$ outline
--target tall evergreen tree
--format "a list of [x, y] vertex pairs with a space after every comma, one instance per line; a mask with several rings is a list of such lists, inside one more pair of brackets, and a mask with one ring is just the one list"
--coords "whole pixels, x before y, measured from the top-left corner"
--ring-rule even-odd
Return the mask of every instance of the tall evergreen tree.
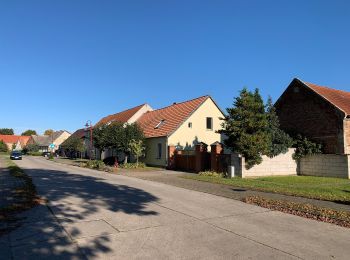
[[288, 148], [292, 147], [293, 143], [293, 139], [286, 133], [282, 130], [280, 129], [280, 125], [278, 117], [274, 106], [271, 97], [269, 97], [267, 102], [266, 109], [268, 124], [267, 131], [269, 135], [269, 147], [266, 155], [270, 157], [272, 157], [276, 156], [281, 153], [286, 153], [288, 150]]
[[227, 108], [228, 115], [223, 118], [224, 121], [222, 125], [224, 129], [220, 131], [228, 137], [225, 141], [225, 145], [235, 152], [242, 154], [246, 160], [246, 167], [250, 168], [254, 165], [262, 162], [262, 155], [268, 153], [269, 136], [266, 130], [268, 124], [267, 115], [265, 112], [265, 106], [257, 88], [254, 93], [253, 93], [244, 88], [240, 93], [239, 97], [236, 97], [232, 108]]

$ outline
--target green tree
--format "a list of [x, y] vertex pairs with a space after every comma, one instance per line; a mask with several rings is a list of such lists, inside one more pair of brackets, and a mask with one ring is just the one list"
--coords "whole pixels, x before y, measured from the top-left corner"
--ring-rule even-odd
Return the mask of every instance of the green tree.
[[1, 140], [0, 141], [0, 152], [7, 152], [8, 150], [8, 148], [6, 144]]
[[47, 129], [46, 131], [45, 129], [44, 135], [51, 135], [55, 132], [54, 131], [53, 129]]
[[[93, 128], [93, 143], [94, 147], [98, 149], [100, 153], [100, 158], [101, 156], [102, 152], [109, 148], [111, 145], [111, 141], [108, 137], [108, 133], [107, 125], [100, 125]], [[90, 133], [89, 131], [89, 135], [86, 137], [90, 139]]]
[[127, 163], [128, 157], [130, 153], [130, 147], [129, 147], [131, 140], [134, 140], [136, 142], [141, 141], [143, 142], [145, 138], [142, 130], [137, 123], [134, 123], [130, 124], [126, 124], [124, 127], [124, 135], [121, 144], [119, 148], [120, 151], [124, 152], [125, 156], [124, 164], [125, 163]]
[[38, 152], [40, 148], [39, 147], [38, 145], [34, 144], [29, 144], [25, 146], [22, 151], [25, 154], [34, 152]]
[[61, 145], [62, 149], [63, 149], [70, 154], [70, 156], [74, 155], [75, 158], [77, 156], [77, 152], [80, 152], [81, 155], [86, 149], [86, 148], [82, 139], [76, 136], [70, 136], [69, 138], [64, 141]]
[[268, 123], [267, 130], [269, 137], [269, 142], [267, 154], [271, 158], [281, 153], [286, 153], [288, 150], [288, 148], [292, 147], [293, 143], [293, 139], [286, 133], [282, 130], [280, 129], [280, 125], [278, 117], [274, 106], [271, 97], [269, 97], [267, 103], [267, 108], [266, 110]]
[[0, 128], [0, 134], [5, 135], [14, 135], [14, 130], [10, 128]]
[[143, 156], [145, 148], [143, 142], [143, 140], [139, 140], [132, 139], [129, 143], [129, 150], [131, 154], [135, 155], [136, 159], [136, 165], [138, 168], [139, 158], [139, 157]]
[[131, 124], [126, 124], [119, 122], [113, 122], [108, 125], [104, 125], [94, 128], [94, 135], [93, 133], [94, 141], [94, 146], [100, 150], [101, 152], [107, 149], [117, 150], [118, 151], [123, 152], [125, 156], [124, 163], [127, 163], [130, 153], [130, 149], [129, 145], [131, 140], [139, 141], [140, 140], [144, 141], [144, 137], [142, 129], [135, 123]]
[[33, 130], [29, 129], [25, 131], [20, 135], [25, 136], [37, 135], [37, 134], [35, 130]]
[[253, 94], [245, 88], [240, 93], [239, 97], [235, 98], [232, 108], [227, 108], [227, 115], [223, 118], [224, 122], [222, 124], [223, 130], [219, 131], [227, 136], [227, 139], [224, 141], [226, 146], [230, 148], [234, 152], [242, 154], [246, 160], [246, 167], [249, 168], [262, 162], [262, 155], [268, 153], [269, 136], [266, 130], [268, 126], [267, 114], [265, 112], [265, 106], [257, 88]]

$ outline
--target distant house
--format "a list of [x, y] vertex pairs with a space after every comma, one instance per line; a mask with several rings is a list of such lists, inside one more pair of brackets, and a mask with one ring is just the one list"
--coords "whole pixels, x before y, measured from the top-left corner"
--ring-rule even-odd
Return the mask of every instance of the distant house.
[[194, 149], [195, 145], [201, 142], [210, 145], [216, 142], [221, 142], [222, 136], [216, 131], [221, 129], [221, 122], [220, 118], [224, 117], [223, 113], [214, 101], [210, 96], [204, 96], [180, 103], [173, 103], [172, 105], [159, 109], [147, 112], [140, 117], [137, 122], [143, 130], [146, 138], [146, 155], [145, 162], [150, 165], [159, 166], [167, 166], [170, 155], [169, 146], [174, 146], [179, 149]]
[[28, 143], [32, 142], [32, 138], [31, 136], [27, 136], [9, 135], [0, 135], [0, 141], [3, 141], [7, 146], [9, 150], [22, 150]]
[[128, 123], [130, 124], [136, 122], [144, 113], [154, 110], [147, 104], [143, 104], [111, 115], [105, 117], [100, 120], [96, 125], [97, 126], [103, 124], [109, 124], [113, 122], [117, 122]]
[[[55, 152], [64, 141], [71, 135], [68, 131], [62, 130], [58, 131], [54, 131], [51, 135], [32, 135], [33, 141], [33, 143], [39, 146], [39, 151], [44, 152], [51, 151]], [[49, 148], [50, 144], [54, 144], [55, 147], [52, 149]]]
[[323, 144], [325, 153], [334, 154], [350, 154], [350, 93], [345, 91], [325, 87], [305, 82], [295, 78], [277, 101], [275, 105], [282, 129], [289, 133], [300, 133], [308, 137], [313, 140]]
[[[134, 123], [145, 113], [153, 110], [151, 106], [147, 104], [143, 104], [138, 106], [107, 116], [101, 119], [94, 127], [96, 127], [103, 124], [107, 124], [107, 125], [113, 122], [118, 122], [131, 124]], [[90, 135], [89, 130], [85, 130], [85, 143], [86, 147], [90, 147]], [[102, 159], [109, 157], [113, 154], [111, 149], [110, 149], [103, 151], [101, 155]], [[100, 152], [95, 152], [98, 157], [99, 153]], [[89, 151], [88, 154], [89, 156]]]

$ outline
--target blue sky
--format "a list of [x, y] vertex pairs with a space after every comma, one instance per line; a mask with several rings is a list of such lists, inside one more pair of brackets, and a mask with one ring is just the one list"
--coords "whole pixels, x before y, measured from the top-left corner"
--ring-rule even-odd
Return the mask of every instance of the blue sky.
[[146, 102], [155, 108], [207, 94], [211, 95], [223, 109], [231, 105], [239, 90], [245, 86], [251, 89], [258, 88], [265, 99], [269, 94], [276, 100], [294, 77], [318, 84], [350, 91], [350, 32], [350, 1], [220, 1], [163, 0], [97, 1], [62, 0], [58, 1], [20, 1], [12, 0], [0, 2], [0, 127], [14, 128], [18, 134], [29, 128], [42, 132], [48, 128], [74, 130], [83, 126], [88, 119], [94, 123], [104, 116]]

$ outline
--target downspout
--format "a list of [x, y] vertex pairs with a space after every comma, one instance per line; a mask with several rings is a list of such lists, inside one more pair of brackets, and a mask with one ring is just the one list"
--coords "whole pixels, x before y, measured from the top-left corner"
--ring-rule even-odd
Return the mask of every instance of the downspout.
[[170, 166], [168, 164], [168, 156], [169, 158], [168, 151], [168, 135], [166, 135], [166, 142], [165, 153], [166, 167]]

